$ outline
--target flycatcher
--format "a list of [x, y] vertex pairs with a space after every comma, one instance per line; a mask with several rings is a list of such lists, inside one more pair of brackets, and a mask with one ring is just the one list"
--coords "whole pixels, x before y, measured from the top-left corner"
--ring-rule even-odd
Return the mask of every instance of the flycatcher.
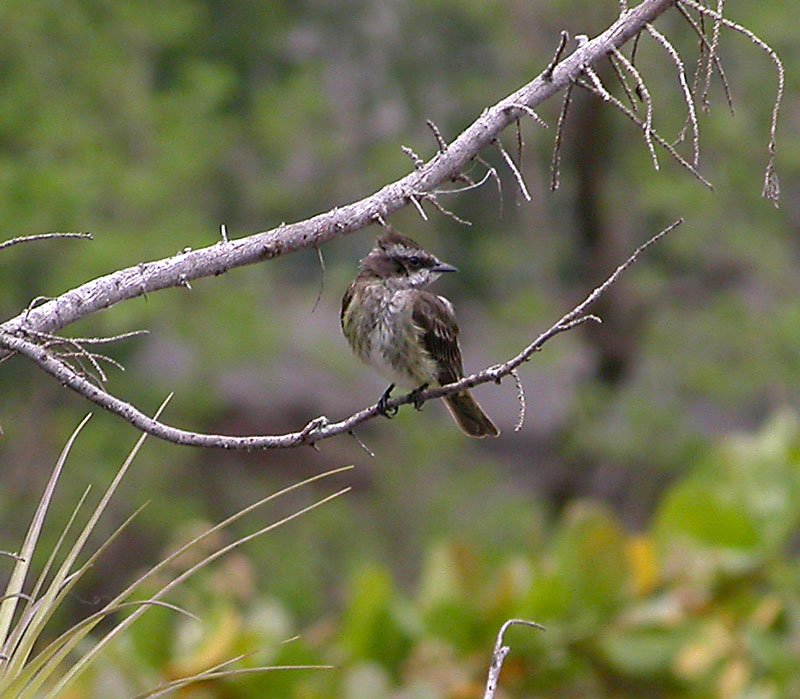
[[[423, 288], [444, 274], [457, 271], [420, 247], [416, 242], [390, 229], [379, 237], [370, 253], [360, 261], [359, 272], [342, 298], [341, 323], [343, 332], [354, 352], [391, 382], [380, 401], [384, 405], [395, 385], [405, 390], [420, 391], [429, 386], [443, 386], [460, 380], [464, 374], [453, 305], [445, 298], [431, 293]], [[464, 390], [443, 398], [458, 425], [467, 434], [474, 437], [499, 436], [499, 431], [468, 391]]]

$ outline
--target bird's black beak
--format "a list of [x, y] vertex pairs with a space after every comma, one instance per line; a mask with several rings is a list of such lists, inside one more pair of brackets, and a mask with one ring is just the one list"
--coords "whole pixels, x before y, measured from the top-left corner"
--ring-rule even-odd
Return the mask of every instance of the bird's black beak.
[[459, 271], [456, 267], [444, 263], [438, 262], [432, 269], [433, 272], [442, 273], [454, 273]]

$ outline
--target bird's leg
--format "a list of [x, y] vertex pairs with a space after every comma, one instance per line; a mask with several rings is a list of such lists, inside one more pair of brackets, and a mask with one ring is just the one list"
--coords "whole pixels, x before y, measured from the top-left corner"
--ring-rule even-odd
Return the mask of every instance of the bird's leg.
[[398, 411], [398, 407], [396, 406], [391, 409], [387, 407], [387, 403], [390, 397], [392, 391], [395, 387], [395, 384], [390, 384], [383, 393], [378, 402], [378, 412], [385, 417], [390, 419], [396, 415]]
[[410, 396], [411, 396], [414, 407], [417, 411], [421, 410], [424, 403], [424, 399], [420, 398], [420, 394], [425, 391], [429, 384], [425, 383], [416, 389], [411, 392]]

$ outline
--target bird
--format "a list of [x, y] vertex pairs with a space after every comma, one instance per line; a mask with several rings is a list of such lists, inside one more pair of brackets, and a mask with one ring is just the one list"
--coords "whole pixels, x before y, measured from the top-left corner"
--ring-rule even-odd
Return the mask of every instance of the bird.
[[[417, 410], [422, 407], [416, 396], [426, 388], [442, 386], [456, 382], [465, 376], [458, 339], [459, 330], [451, 301], [424, 289], [443, 274], [458, 272], [456, 268], [443, 262], [411, 239], [388, 227], [377, 239], [369, 254], [360, 260], [358, 273], [342, 297], [340, 321], [343, 333], [354, 353], [391, 383], [377, 403], [382, 413], [390, 417], [385, 405], [395, 387], [411, 391]], [[499, 436], [500, 432], [467, 389], [443, 397], [458, 427], [470, 437]]]

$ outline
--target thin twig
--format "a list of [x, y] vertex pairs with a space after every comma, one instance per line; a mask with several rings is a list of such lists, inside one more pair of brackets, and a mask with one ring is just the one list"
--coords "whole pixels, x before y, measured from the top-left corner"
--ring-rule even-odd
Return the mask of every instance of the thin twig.
[[413, 204], [417, 210], [422, 219], [427, 222], [428, 218], [421, 204], [415, 195], [409, 195], [409, 199]]
[[311, 311], [312, 315], [316, 311], [324, 291], [325, 284], [326, 270], [324, 259], [322, 251], [320, 247], [315, 247], [317, 254], [321, 272], [320, 283], [320, 287]]
[[625, 77], [621, 71], [613, 52], [608, 55], [609, 62], [612, 67], [619, 82], [634, 111], [638, 110], [638, 106], [631, 90], [627, 83]]
[[75, 343], [92, 345], [109, 344], [125, 340], [134, 337], [149, 334], [150, 330], [140, 330], [130, 331], [113, 336], [99, 337], [66, 337], [27, 328], [23, 328], [22, 332], [32, 335], [39, 338], [64, 343]]
[[404, 145], [401, 145], [401, 149], [403, 153], [411, 159], [414, 165], [415, 170], [419, 170], [424, 167], [424, 163], [423, 159], [419, 157], [413, 149]]
[[648, 89], [641, 75], [633, 62], [628, 60], [622, 52], [615, 48], [614, 55], [632, 76], [636, 82], [637, 88], [637, 93], [645, 103], [646, 111], [643, 127], [645, 142], [652, 159], [654, 168], [657, 172], [659, 169], [659, 163], [652, 140], [653, 131], [652, 127], [653, 115], [653, 106], [651, 97]]
[[92, 234], [87, 232], [51, 232], [18, 237], [0, 243], [0, 250], [19, 244], [57, 238], [73, 238], [93, 240]]
[[340, 421], [332, 422], [323, 415], [311, 421], [300, 431], [277, 435], [246, 436], [242, 437], [197, 433], [173, 427], [149, 417], [130, 404], [117, 398], [80, 377], [50, 352], [24, 338], [0, 331], [0, 346], [26, 357], [65, 386], [107, 410], [116, 414], [140, 430], [161, 439], [178, 444], [211, 448], [243, 450], [287, 448], [313, 444], [339, 434], [348, 433], [359, 425], [379, 416], [388, 410], [412, 403], [440, 398], [489, 382], [497, 383], [524, 363], [549, 340], [597, 317], [586, 315], [587, 310], [647, 248], [678, 226], [683, 221], [680, 219], [643, 244], [582, 302], [536, 338], [518, 354], [502, 364], [494, 365], [451, 384], [389, 399], [383, 406], [377, 403], [361, 410]]
[[[667, 142], [655, 131], [651, 131], [652, 138], [661, 146], [683, 167], [708, 188], [713, 190], [713, 186], [687, 161]], [[627, 106], [616, 98], [612, 96], [611, 103], [626, 115], [636, 124], [645, 131], [645, 123], [640, 120]], [[577, 84], [591, 91], [594, 91], [594, 86], [588, 83], [582, 82], [578, 82]]]
[[670, 57], [676, 68], [678, 75], [680, 85], [683, 91], [684, 97], [688, 112], [688, 116], [692, 126], [692, 130], [693, 158], [692, 163], [695, 168], [699, 165], [699, 126], [697, 120], [695, 107], [692, 95], [686, 80], [684, 65], [677, 51], [667, 37], [660, 33], [652, 24], [648, 24], [646, 27], [651, 36], [663, 47]]
[[[707, 111], [709, 103], [708, 96], [710, 89], [711, 80], [713, 65], [713, 61], [717, 56], [719, 42], [721, 23], [721, 17], [723, 16], [724, 4], [724, 0], [717, 0], [717, 13], [719, 16], [715, 18], [712, 30], [712, 40], [709, 49], [709, 61], [708, 61], [702, 98], [703, 107]], [[680, 10], [680, 3], [677, 4]]]
[[484, 184], [490, 177], [497, 177], [496, 170], [487, 164], [488, 169], [484, 176], [480, 181], [467, 185], [468, 186], [452, 189], [438, 189], [431, 192], [432, 195], [461, 193], [478, 188]]
[[228, 237], [226, 223], [225, 225], [224, 223], [220, 225], [220, 229], [221, 241], [224, 243], [228, 243], [229, 241]]
[[544, 128], [549, 128], [549, 125], [531, 108], [523, 104], [515, 104], [517, 103], [508, 105], [505, 109], [510, 111], [517, 110], [523, 112], [529, 116], [539, 125]]
[[515, 432], [519, 432], [523, 428], [526, 412], [526, 402], [523, 384], [516, 369], [509, 373], [513, 377], [517, 391], [517, 396], [519, 404], [519, 410], [518, 419], [514, 429]]
[[431, 193], [424, 196], [425, 200], [429, 202], [443, 214], [461, 225], [472, 226], [472, 222], [467, 220], [463, 219], [442, 205], [438, 200], [435, 194]]
[[429, 119], [425, 122], [432, 132], [437, 142], [438, 150], [440, 153], [444, 153], [447, 150], [448, 146], [435, 123]]
[[762, 191], [762, 196], [771, 200], [776, 208], [779, 204], [780, 192], [780, 186], [774, 163], [776, 151], [776, 138], [777, 122], [783, 95], [785, 82], [785, 73], [783, 63], [775, 50], [749, 29], [724, 17], [694, 0], [678, 0], [683, 4], [693, 8], [702, 14], [713, 17], [727, 27], [746, 36], [769, 56], [775, 65], [778, 76], [778, 84], [771, 117], [770, 136], [768, 147], [768, 161], [765, 171], [764, 185]]
[[585, 73], [594, 86], [596, 91], [604, 101], [611, 101], [611, 95], [605, 87], [596, 72], [590, 67], [586, 66], [584, 70]]
[[350, 430], [349, 433], [350, 435], [357, 443], [370, 457], [374, 459], [375, 455], [366, 445], [356, 434], [354, 430]]
[[570, 83], [567, 87], [557, 123], [551, 168], [551, 191], [556, 191], [560, 185], [560, 169], [561, 147], [563, 139], [563, 129], [571, 102], [573, 83]]
[[522, 194], [526, 201], [531, 201], [531, 197], [526, 186], [522, 175], [513, 160], [507, 152], [498, 138], [493, 142], [499, 151], [507, 165], [512, 172], [516, 180]]
[[[701, 43], [701, 49], [703, 46], [707, 50], [720, 79], [731, 115], [735, 114], [734, 106], [729, 84], [720, 59], [715, 49], [709, 42], [699, 25], [683, 6], [680, 2], [676, 4], [676, 8], [696, 33]], [[701, 99], [702, 100], [704, 111], [708, 112], [709, 105], [707, 93], [705, 89]]]
[[637, 33], [633, 40], [630, 59], [631, 64], [635, 65], [636, 57], [637, 52], [641, 35], [641, 31]]
[[561, 58], [566, 47], [569, 37], [568, 33], [562, 29], [560, 36], [559, 44], [550, 62], [542, 74], [542, 77], [547, 81], [552, 81], [553, 73]]
[[521, 619], [510, 619], [502, 625], [497, 637], [487, 678], [484, 699], [494, 699], [499, 683], [499, 679], [503, 663], [506, 657], [510, 651], [510, 647], [504, 645], [504, 634], [510, 626], [515, 624], [528, 626], [545, 632], [546, 628], [537, 623]]
[[487, 170], [487, 175], [492, 177], [496, 183], [498, 191], [499, 203], [499, 210], [498, 217], [502, 219], [504, 201], [502, 185], [501, 179], [497, 170], [486, 161], [478, 154], [475, 154], [474, 160], [484, 166]]

